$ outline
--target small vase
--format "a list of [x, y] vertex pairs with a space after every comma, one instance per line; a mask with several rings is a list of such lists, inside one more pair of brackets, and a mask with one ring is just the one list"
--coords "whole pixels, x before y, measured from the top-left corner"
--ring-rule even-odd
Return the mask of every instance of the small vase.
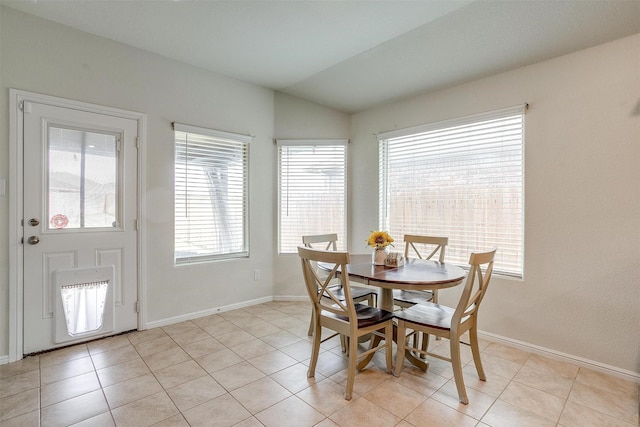
[[372, 261], [373, 265], [385, 265], [385, 261], [389, 252], [389, 251], [388, 247], [383, 248], [375, 249], [372, 254]]

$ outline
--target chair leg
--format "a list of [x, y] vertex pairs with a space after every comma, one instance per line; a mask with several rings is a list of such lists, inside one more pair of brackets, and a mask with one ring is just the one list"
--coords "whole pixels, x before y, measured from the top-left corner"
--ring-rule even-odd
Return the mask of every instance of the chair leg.
[[[438, 290], [436, 289], [432, 291], [432, 298], [431, 302], [435, 304], [438, 304]], [[440, 336], [436, 336], [435, 339], [437, 340], [441, 340], [441, 338]]]
[[391, 324], [385, 328], [386, 362], [386, 373], [388, 374], [392, 373], [393, 367], [392, 353], [393, 335], [393, 325]]
[[357, 351], [358, 339], [349, 339], [348, 371], [346, 387], [345, 394], [345, 400], [351, 400], [355, 377], [357, 361]]
[[[422, 334], [421, 332], [422, 338], [422, 343], [421, 348], [423, 352], [423, 353], [419, 354], [422, 359], [426, 359], [426, 351], [427, 353], [430, 338], [429, 334], [423, 332]], [[437, 335], [435, 339], [439, 338]]]
[[321, 338], [321, 331], [322, 329], [319, 324], [315, 324], [314, 328], [314, 332], [312, 342], [312, 349], [307, 376], [310, 378], [314, 377], [320, 348]]
[[426, 359], [427, 341], [428, 339], [426, 334], [422, 332], [417, 332], [414, 336], [414, 346], [415, 348], [419, 348], [423, 351], [421, 352], [416, 351], [416, 357], [418, 357], [422, 359]]
[[468, 404], [468, 399], [465, 388], [464, 383], [462, 369], [459, 337], [455, 335], [450, 337], [450, 343], [451, 361], [454, 374], [454, 378], [459, 397], [459, 401], [464, 404]]
[[394, 370], [394, 376], [398, 377], [401, 373], [403, 368], [404, 360], [406, 337], [406, 325], [403, 320], [399, 320], [397, 327], [397, 347], [396, 362]]
[[314, 314], [315, 308], [312, 307], [312, 310], [310, 322], [308, 332], [308, 336], [312, 336], [313, 335], [315, 316], [315, 312]]
[[349, 341], [350, 341], [348, 336], [344, 335], [341, 334], [340, 336], [341, 348], [342, 352], [346, 354], [347, 356], [349, 353]]
[[[417, 349], [418, 348], [420, 348], [420, 337], [422, 334], [423, 333], [419, 332], [416, 331], [413, 336], [413, 347]], [[422, 357], [422, 356], [419, 352], [415, 351], [417, 357]]]
[[486, 381], [486, 376], [481, 362], [479, 346], [477, 334], [477, 329], [474, 325], [469, 331], [470, 343], [473, 356], [474, 363], [480, 380]]

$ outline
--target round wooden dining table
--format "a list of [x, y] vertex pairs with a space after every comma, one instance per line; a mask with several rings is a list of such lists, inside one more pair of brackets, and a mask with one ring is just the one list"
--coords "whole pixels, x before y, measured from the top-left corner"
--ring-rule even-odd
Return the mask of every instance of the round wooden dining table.
[[[461, 283], [466, 276], [465, 270], [458, 266], [453, 264], [414, 258], [404, 258], [404, 265], [394, 266], [373, 265], [371, 254], [350, 254], [350, 262], [347, 266], [347, 272], [349, 276], [349, 280], [378, 288], [378, 307], [390, 311], [394, 311], [393, 294], [393, 289], [416, 290], [433, 290], [454, 287]], [[410, 362], [421, 369], [426, 370], [427, 364], [407, 352], [406, 357]], [[373, 355], [362, 360], [358, 365], [360, 370], [367, 365]], [[334, 265], [323, 265], [319, 263], [319, 268], [331, 269]]]
[[350, 281], [361, 283], [379, 288], [378, 297], [378, 307], [393, 312], [393, 289], [416, 290], [431, 290], [447, 288], [456, 286], [464, 280], [466, 274], [465, 270], [458, 266], [453, 264], [414, 258], [406, 258], [403, 265], [396, 267], [373, 265], [371, 255], [350, 254], [350, 264], [346, 265]]

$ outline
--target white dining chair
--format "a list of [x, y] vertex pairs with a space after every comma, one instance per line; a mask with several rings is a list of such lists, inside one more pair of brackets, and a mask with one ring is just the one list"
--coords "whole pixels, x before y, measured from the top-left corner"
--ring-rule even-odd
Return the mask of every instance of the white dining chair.
[[[392, 373], [393, 312], [362, 304], [355, 303], [352, 297], [348, 274], [338, 274], [347, 270], [350, 259], [348, 252], [315, 250], [301, 246], [298, 249], [307, 291], [314, 307], [313, 314], [313, 328], [312, 351], [307, 374], [309, 378], [314, 377], [320, 351], [320, 344], [338, 334], [348, 337], [348, 362], [346, 387], [344, 396], [345, 400], [351, 400], [358, 360], [380, 350], [385, 350], [386, 358], [386, 373]], [[381, 337], [382, 341], [374, 346], [374, 339], [370, 340], [369, 348], [358, 354], [358, 338], [370, 334]], [[318, 276], [316, 264], [320, 262], [334, 265], [325, 277]], [[342, 296], [333, 293], [332, 281], [337, 278], [341, 281]], [[331, 330], [336, 333], [322, 339], [323, 328]]]
[[[448, 237], [415, 235], [405, 234], [403, 239], [405, 243], [405, 248], [404, 255], [406, 259], [411, 254], [415, 254], [416, 258], [431, 260], [438, 253], [438, 261], [443, 263], [445, 258], [445, 253], [448, 242]], [[438, 303], [438, 290], [429, 291], [421, 290], [400, 290], [398, 289], [393, 291], [394, 305], [399, 307], [405, 309], [417, 304], [428, 302]], [[416, 346], [421, 337], [417, 335], [414, 337]], [[423, 343], [422, 348], [426, 351], [426, 341], [422, 338]], [[429, 254], [423, 257], [422, 253]], [[438, 341], [441, 338], [437, 337]]]
[[[446, 248], [448, 244], [448, 237], [414, 235], [404, 234], [405, 249], [404, 254], [405, 258], [414, 253], [417, 258], [431, 260], [437, 253], [439, 262], [444, 262]], [[394, 290], [393, 294], [394, 298], [394, 305], [398, 306], [402, 308], [407, 308], [419, 303], [428, 302], [438, 302], [438, 297], [437, 290], [432, 291], [410, 290]], [[426, 253], [427, 250], [429, 254], [423, 257], [422, 253]]]
[[[410, 351], [442, 359], [451, 362], [460, 403], [469, 404], [464, 384], [460, 352], [460, 336], [468, 331], [474, 363], [480, 380], [486, 381], [486, 376], [482, 366], [477, 334], [477, 327], [478, 311], [491, 279], [496, 249], [485, 252], [471, 253], [469, 261], [470, 269], [465, 282], [464, 287], [457, 306], [453, 308], [430, 302], [415, 305], [405, 310], [394, 313], [397, 320], [397, 333], [398, 339], [397, 358], [394, 374], [399, 377], [403, 368], [405, 351]], [[436, 354], [428, 352], [428, 344], [430, 334], [449, 339], [450, 349], [450, 358]], [[409, 344], [410, 338], [418, 333], [423, 333], [423, 338], [427, 345], [425, 349]]]
[[[338, 238], [337, 233], [328, 233], [330, 234], [310, 235], [302, 236], [303, 245], [308, 248], [329, 250], [336, 251]], [[351, 297], [356, 303], [365, 302], [371, 306], [375, 306], [377, 293], [375, 289], [366, 288], [359, 286], [352, 286], [351, 291]], [[336, 280], [336, 283], [330, 287], [331, 291], [339, 298], [345, 299], [339, 280]], [[308, 332], [308, 336], [311, 336], [313, 332], [313, 313], [312, 313]], [[317, 270], [320, 275], [326, 274]], [[343, 350], [348, 350], [344, 345]]]

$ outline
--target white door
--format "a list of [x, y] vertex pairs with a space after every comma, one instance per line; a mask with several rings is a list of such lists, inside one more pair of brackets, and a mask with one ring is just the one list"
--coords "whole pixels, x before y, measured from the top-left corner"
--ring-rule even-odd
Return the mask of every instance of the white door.
[[137, 197], [137, 147], [138, 126], [137, 120], [26, 101], [23, 106], [24, 127], [23, 136], [23, 214], [23, 265], [23, 353], [27, 354], [137, 328]]

